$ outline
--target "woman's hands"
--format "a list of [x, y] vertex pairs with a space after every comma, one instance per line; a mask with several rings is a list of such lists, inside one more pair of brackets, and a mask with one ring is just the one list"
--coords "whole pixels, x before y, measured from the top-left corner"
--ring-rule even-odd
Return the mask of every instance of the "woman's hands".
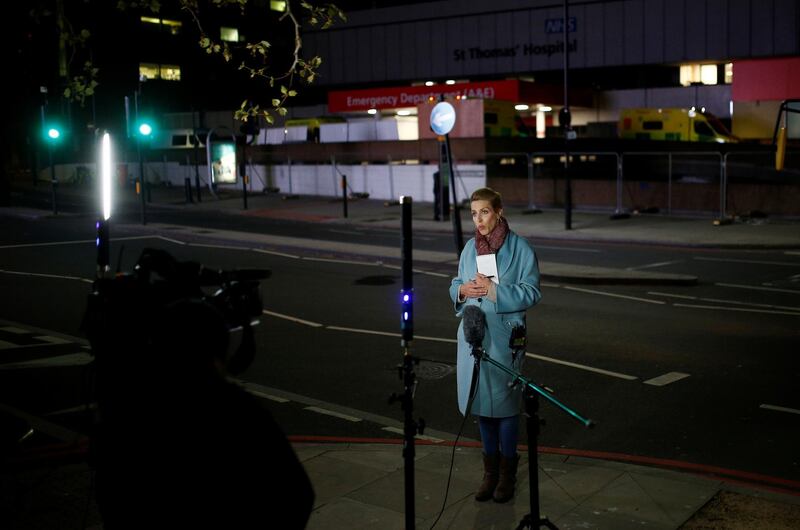
[[492, 280], [488, 277], [478, 273], [474, 279], [468, 282], [461, 284], [459, 291], [460, 298], [478, 298], [487, 296], [492, 283]]

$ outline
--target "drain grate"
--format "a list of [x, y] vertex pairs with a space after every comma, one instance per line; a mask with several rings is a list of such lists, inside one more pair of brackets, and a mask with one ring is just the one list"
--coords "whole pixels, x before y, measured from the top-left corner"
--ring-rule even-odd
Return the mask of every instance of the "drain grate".
[[425, 380], [438, 380], [444, 378], [456, 372], [456, 366], [442, 363], [427, 361], [420, 361], [419, 365], [415, 367], [414, 371], [418, 379]]

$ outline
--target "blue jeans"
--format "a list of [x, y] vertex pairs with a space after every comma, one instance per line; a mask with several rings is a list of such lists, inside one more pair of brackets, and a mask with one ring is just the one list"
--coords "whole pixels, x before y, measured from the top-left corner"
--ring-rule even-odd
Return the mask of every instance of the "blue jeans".
[[511, 458], [516, 456], [519, 430], [519, 415], [502, 418], [483, 417], [479, 416], [479, 427], [484, 450], [484, 453], [488, 456], [494, 455], [499, 450], [504, 457]]

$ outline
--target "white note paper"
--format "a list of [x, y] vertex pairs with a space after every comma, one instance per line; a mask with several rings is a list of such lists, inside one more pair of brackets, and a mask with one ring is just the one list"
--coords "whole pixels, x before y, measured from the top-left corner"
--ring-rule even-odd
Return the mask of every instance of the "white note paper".
[[477, 255], [477, 268], [479, 273], [491, 278], [493, 282], [499, 285], [499, 277], [497, 269], [496, 258], [496, 254]]

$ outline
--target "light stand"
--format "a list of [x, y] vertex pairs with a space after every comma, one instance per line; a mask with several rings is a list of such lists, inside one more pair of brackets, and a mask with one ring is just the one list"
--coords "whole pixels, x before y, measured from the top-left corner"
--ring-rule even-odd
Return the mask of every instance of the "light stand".
[[403, 381], [404, 391], [402, 395], [392, 394], [388, 402], [400, 401], [404, 416], [404, 442], [403, 446], [405, 489], [405, 530], [413, 530], [415, 526], [414, 469], [415, 449], [415, 435], [422, 434], [424, 427], [424, 420], [414, 421], [413, 416], [413, 400], [417, 382], [415, 377], [414, 366], [419, 361], [411, 355], [410, 346], [413, 339], [413, 288], [411, 214], [412, 197], [402, 196], [400, 202], [402, 213], [402, 276], [403, 288], [401, 292], [401, 346], [403, 350], [403, 364], [398, 366], [400, 377]]
[[489, 363], [500, 369], [513, 377], [512, 385], [520, 384], [524, 385], [525, 399], [526, 425], [528, 440], [528, 457], [530, 501], [530, 513], [523, 517], [516, 529], [520, 530], [524, 528], [540, 528], [544, 526], [551, 529], [558, 529], [555, 525], [545, 517], [541, 517], [539, 501], [537, 440], [542, 422], [538, 415], [538, 396], [542, 395], [586, 427], [590, 428], [594, 425], [592, 421], [583, 417], [553, 397], [551, 393], [526, 378], [516, 371], [505, 366], [488, 356], [485, 351], [480, 350], [480, 359]]
[[97, 236], [96, 242], [97, 248], [97, 278], [103, 278], [110, 267], [110, 245], [109, 222], [111, 215], [112, 204], [111, 189], [111, 173], [112, 169], [111, 154], [111, 142], [109, 133], [107, 132], [102, 135], [100, 154], [100, 173], [102, 212], [101, 218], [96, 222]]

